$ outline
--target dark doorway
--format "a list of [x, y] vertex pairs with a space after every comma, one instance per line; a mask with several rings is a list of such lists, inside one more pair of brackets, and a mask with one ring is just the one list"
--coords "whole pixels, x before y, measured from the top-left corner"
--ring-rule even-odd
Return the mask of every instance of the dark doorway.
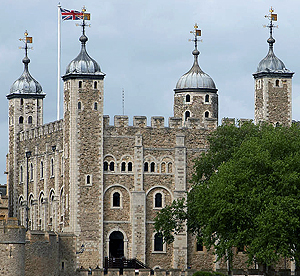
[[123, 234], [119, 231], [113, 231], [115, 232], [111, 233], [109, 240], [109, 253], [110, 257], [116, 258], [120, 258], [124, 256], [124, 238]]

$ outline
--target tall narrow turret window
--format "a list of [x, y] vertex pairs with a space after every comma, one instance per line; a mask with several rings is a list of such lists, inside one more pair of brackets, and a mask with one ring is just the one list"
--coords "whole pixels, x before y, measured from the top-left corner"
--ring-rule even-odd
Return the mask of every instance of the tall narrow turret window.
[[209, 112], [207, 110], [205, 113], [205, 118], [209, 118]]
[[120, 193], [116, 192], [113, 194], [113, 207], [120, 207]]
[[24, 179], [23, 174], [23, 168], [21, 165], [20, 170], [20, 183], [23, 183]]
[[43, 179], [44, 177], [44, 168], [43, 161], [41, 161], [40, 166], [40, 178]]
[[121, 164], [121, 171], [124, 172], [125, 172], [126, 168], [126, 164], [127, 163], [123, 162]]
[[132, 171], [132, 162], [128, 162], [128, 171]]
[[23, 119], [24, 121], [23, 116], [20, 116], [19, 119], [19, 123], [22, 124], [23, 124]]
[[108, 171], [108, 162], [106, 161], [104, 161], [103, 165], [103, 169], [104, 171]]
[[52, 178], [54, 175], [54, 161], [52, 157], [50, 164], [50, 174]]
[[32, 124], [32, 116], [29, 116], [28, 119], [28, 124]]
[[275, 83], [276, 87], [279, 87], [280, 82], [279, 82], [278, 78]]
[[190, 94], [186, 95], [186, 102], [190, 102], [190, 95], [188, 95]]
[[160, 193], [156, 193], [155, 196], [154, 203], [154, 207], [157, 208], [162, 208], [162, 194]]
[[110, 162], [109, 167], [110, 171], [114, 171], [114, 162]]
[[95, 80], [94, 85], [94, 89], [97, 89], [97, 82]]
[[150, 166], [150, 170], [151, 172], [155, 172], [155, 163], [153, 162], [151, 162]]
[[205, 95], [205, 102], [208, 103], [209, 101], [209, 95]]
[[23, 105], [23, 98], [21, 98], [20, 101], [20, 105]]
[[81, 110], [81, 102], [78, 102], [78, 110]]
[[30, 180], [33, 180], [33, 165], [31, 162], [30, 167]]
[[82, 81], [79, 81], [78, 86], [80, 88], [82, 88]]
[[190, 112], [188, 111], [186, 111], [185, 114], [185, 121], [187, 121], [187, 120], [190, 116]]
[[148, 167], [148, 162], [145, 162], [144, 165], [144, 172], [148, 172], [149, 168]]
[[97, 102], [95, 102], [94, 105], [94, 110], [97, 110], [98, 108]]

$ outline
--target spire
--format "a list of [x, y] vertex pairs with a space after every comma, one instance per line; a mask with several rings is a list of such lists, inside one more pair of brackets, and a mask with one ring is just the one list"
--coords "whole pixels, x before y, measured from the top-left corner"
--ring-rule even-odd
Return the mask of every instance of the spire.
[[86, 20], [90, 20], [90, 13], [86, 13], [86, 10], [84, 6], [82, 9], [81, 17], [82, 15], [82, 23], [80, 24], [76, 24], [77, 26], [81, 26], [82, 28], [82, 34], [79, 39], [81, 43], [81, 50], [77, 57], [73, 60], [71, 61], [67, 67], [65, 76], [63, 76], [63, 79], [70, 75], [88, 75], [92, 74], [94, 75], [96, 74], [102, 77], [106, 75], [101, 71], [100, 67], [96, 61], [89, 56], [86, 49], [86, 43], [88, 39], [85, 33], [86, 29], [87, 26], [91, 26], [88, 24], [86, 24]]
[[30, 60], [28, 57], [28, 50], [33, 48], [28, 46], [29, 43], [32, 43], [32, 37], [28, 37], [28, 32], [26, 30], [24, 34], [25, 38], [20, 38], [19, 40], [24, 42], [24, 47], [19, 47], [20, 49], [24, 49], [25, 51], [25, 56], [22, 61], [24, 65], [24, 70], [22, 74], [19, 79], [16, 80], [11, 87], [9, 96], [7, 94], [7, 98], [19, 97], [21, 95], [27, 94], [31, 97], [45, 98], [45, 94], [42, 92], [42, 88], [38, 81], [37, 81], [33, 78], [29, 72], [28, 66], [30, 62]]
[[188, 89], [196, 89], [213, 90], [213, 92], [216, 92], [217, 90], [214, 82], [210, 76], [204, 72], [203, 72], [198, 63], [198, 57], [200, 53], [197, 48], [199, 39], [197, 38], [202, 35], [201, 34], [201, 30], [198, 29], [198, 25], [196, 23], [193, 31], [189, 32], [194, 35], [194, 38], [188, 40], [194, 42], [194, 51], [193, 49], [192, 53], [194, 56], [194, 61], [192, 66], [190, 70], [179, 79], [176, 85], [175, 92]]
[[270, 20], [269, 25], [264, 26], [264, 27], [268, 27], [270, 30], [270, 36], [267, 41], [269, 44], [269, 53], [273, 53], [273, 44], [275, 43], [275, 39], [273, 37], [273, 28], [278, 28], [278, 25], [274, 25], [273, 22], [273, 21], [277, 21], [277, 14], [274, 14], [274, 9], [271, 7], [269, 11], [270, 12], [269, 15], [266, 15], [264, 16]]
[[253, 74], [255, 78], [256, 77], [260, 74], [281, 73], [291, 73], [291, 71], [287, 69], [286, 68], [284, 63], [278, 58], [276, 56], [274, 52], [274, 46], [275, 40], [273, 37], [273, 29], [278, 27], [279, 26], [273, 24], [274, 21], [277, 21], [277, 14], [274, 13], [274, 9], [271, 7], [269, 11], [269, 15], [265, 15], [265, 18], [268, 18], [270, 21], [268, 25], [264, 25], [264, 27], [268, 27], [269, 29], [269, 39], [268, 37], [267, 42], [269, 45], [269, 49], [267, 54], [265, 58], [261, 60], [257, 68], [257, 72]]

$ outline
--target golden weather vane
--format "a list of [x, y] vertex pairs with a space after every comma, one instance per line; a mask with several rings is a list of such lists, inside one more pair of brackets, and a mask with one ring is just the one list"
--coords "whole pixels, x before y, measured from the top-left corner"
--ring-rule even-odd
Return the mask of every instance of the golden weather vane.
[[195, 22], [194, 29], [195, 30], [189, 32], [194, 35], [194, 39], [189, 39], [189, 41], [193, 41], [195, 44], [195, 48], [197, 48], [197, 43], [198, 41], [202, 42], [202, 40], [199, 40], [198, 37], [201, 36], [201, 30], [199, 29], [198, 28], [197, 22], [196, 24]]
[[24, 34], [25, 37], [24, 38], [20, 38], [19, 40], [24, 42], [25, 43], [25, 47], [19, 47], [19, 49], [25, 49], [25, 55], [27, 56], [28, 51], [29, 49], [33, 49], [33, 47], [28, 47], [28, 43], [32, 43], [33, 42], [33, 38], [28, 36], [28, 34], [27, 29]]

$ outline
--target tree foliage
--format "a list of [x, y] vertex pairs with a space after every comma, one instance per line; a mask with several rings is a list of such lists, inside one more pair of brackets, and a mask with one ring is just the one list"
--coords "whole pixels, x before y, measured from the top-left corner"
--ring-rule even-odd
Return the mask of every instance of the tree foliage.
[[194, 185], [191, 191], [187, 194], [187, 199], [176, 200], [169, 206], [163, 209], [156, 218], [155, 225], [156, 230], [162, 233], [166, 242], [172, 242], [175, 234], [181, 231], [186, 224], [188, 230], [202, 239], [207, 247], [214, 247], [219, 258], [224, 257], [230, 258], [233, 247], [244, 247], [250, 263], [254, 261], [268, 265], [275, 264], [280, 257], [294, 258], [299, 262], [300, 248], [300, 130], [298, 124], [290, 127], [274, 127], [268, 124], [257, 126], [250, 123], [244, 123], [241, 127], [229, 126], [221, 126], [209, 137], [210, 149], [195, 161], [195, 174], [193, 178]]

